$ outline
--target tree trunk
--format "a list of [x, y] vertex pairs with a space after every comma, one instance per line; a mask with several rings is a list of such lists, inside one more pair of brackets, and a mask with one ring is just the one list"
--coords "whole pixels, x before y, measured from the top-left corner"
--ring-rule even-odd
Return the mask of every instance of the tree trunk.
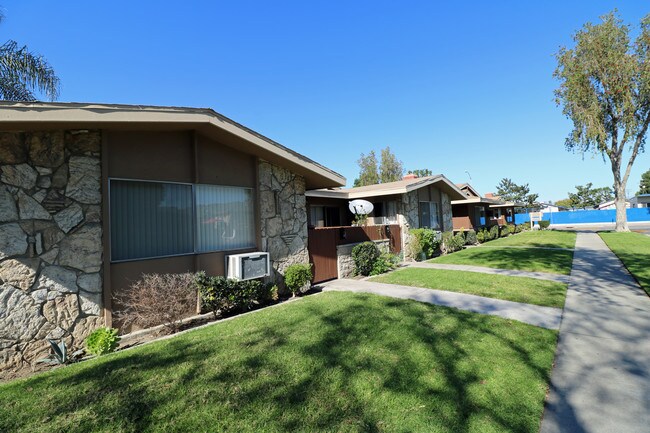
[[615, 228], [616, 232], [630, 232], [627, 221], [626, 207], [625, 186], [619, 182], [615, 182], [615, 195], [616, 217], [616, 226]]

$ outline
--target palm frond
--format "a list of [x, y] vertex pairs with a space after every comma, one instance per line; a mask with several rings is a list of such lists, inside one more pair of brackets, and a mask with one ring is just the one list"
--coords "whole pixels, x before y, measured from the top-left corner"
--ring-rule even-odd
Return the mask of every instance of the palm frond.
[[0, 90], [2, 99], [27, 100], [37, 100], [32, 90], [36, 90], [44, 94], [51, 100], [57, 100], [60, 82], [53, 69], [44, 57], [30, 52], [26, 46], [21, 47], [12, 39], [0, 46]]

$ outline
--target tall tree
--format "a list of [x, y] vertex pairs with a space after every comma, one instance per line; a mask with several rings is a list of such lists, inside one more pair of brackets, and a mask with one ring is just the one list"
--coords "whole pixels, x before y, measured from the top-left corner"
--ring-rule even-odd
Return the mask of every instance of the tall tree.
[[496, 187], [498, 196], [502, 199], [506, 201], [525, 203], [527, 207], [533, 207], [538, 199], [539, 195], [530, 193], [530, 189], [528, 184], [522, 185], [518, 185], [508, 178], [503, 178]]
[[571, 199], [567, 198], [566, 199], [562, 199], [555, 202], [555, 205], [567, 208], [572, 208], [573, 206]]
[[[9, 40], [0, 46], [0, 100], [31, 101], [37, 100], [36, 92], [42, 93], [50, 100], [56, 100], [59, 92], [59, 80], [53, 69], [43, 56], [33, 53], [25, 46], [21, 46], [13, 40]], [[4, 16], [0, 13], [0, 21], [4, 20]]]
[[581, 185], [576, 185], [576, 192], [574, 193], [569, 192], [569, 199], [571, 202], [571, 207], [584, 209], [589, 208], [594, 208], [599, 204], [613, 199], [613, 192], [611, 188], [607, 187], [597, 188], [592, 188], [592, 183], [589, 183], [583, 186]]
[[645, 194], [650, 194], [650, 170], [649, 170], [642, 174], [642, 175], [639, 186], [639, 190], [636, 195]]
[[357, 163], [358, 163], [360, 170], [359, 177], [354, 180], [354, 187], [370, 185], [379, 183], [379, 179], [378, 162], [374, 150], [371, 150], [367, 156], [362, 153]]
[[409, 173], [416, 175], [418, 177], [423, 177], [432, 176], [433, 174], [433, 172], [429, 169], [418, 169], [414, 170], [410, 170]]
[[381, 161], [379, 169], [380, 181], [382, 183], [392, 182], [401, 180], [404, 172], [403, 165], [391, 151], [389, 145], [387, 147], [381, 150]]
[[[647, 130], [650, 123], [650, 14], [641, 20], [639, 35], [632, 45], [629, 36], [629, 27], [623, 24], [615, 11], [602, 17], [602, 23], [595, 25], [588, 23], [572, 37], [576, 47], [569, 49], [563, 46], [557, 54], [558, 67], [553, 75], [561, 82], [555, 93], [557, 106], [563, 106], [563, 114], [573, 121], [573, 129], [565, 141], [566, 150], [583, 153], [593, 152], [609, 159], [613, 175], [616, 210], [616, 231], [629, 231], [625, 206], [625, 190], [632, 166], [639, 152], [643, 152]], [[629, 157], [623, 173], [624, 151], [629, 148]]]

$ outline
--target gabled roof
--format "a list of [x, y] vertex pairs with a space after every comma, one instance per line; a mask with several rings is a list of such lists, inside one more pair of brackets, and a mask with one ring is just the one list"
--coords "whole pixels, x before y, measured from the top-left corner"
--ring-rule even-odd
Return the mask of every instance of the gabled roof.
[[304, 177], [309, 188], [335, 187], [345, 185], [346, 179], [341, 175], [294, 151], [208, 108], [169, 107], [114, 104], [19, 102], [2, 101], [0, 105], [0, 129], [6, 130], [45, 129], [70, 129], [77, 128], [133, 130], [143, 129], [162, 130], [195, 130], [212, 139], [286, 168]]
[[307, 197], [316, 197], [350, 199], [367, 198], [372, 197], [403, 194], [415, 190], [431, 185], [435, 185], [440, 189], [449, 195], [451, 200], [463, 198], [465, 197], [464, 193], [454, 184], [443, 175], [438, 175], [405, 179], [398, 181], [351, 188], [321, 189], [306, 191]]
[[479, 192], [469, 184], [468, 183], [465, 183], [461, 184], [456, 184], [457, 187], [462, 190], [466, 190], [470, 192], [472, 196], [479, 197], [481, 196]]

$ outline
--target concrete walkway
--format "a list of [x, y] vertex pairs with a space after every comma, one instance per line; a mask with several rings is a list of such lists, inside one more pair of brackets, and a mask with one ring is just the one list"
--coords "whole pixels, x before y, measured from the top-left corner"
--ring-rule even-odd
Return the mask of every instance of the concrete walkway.
[[578, 233], [573, 265], [561, 327], [555, 367], [552, 373], [551, 386], [541, 427], [541, 433], [568, 432], [576, 433], [587, 432], [650, 432], [650, 299], [627, 272], [618, 259], [596, 233]]
[[538, 272], [532, 272], [516, 270], [501, 269], [467, 265], [445, 264], [419, 262], [409, 262], [408, 266], [411, 267], [462, 271], [482, 273], [504, 275], [508, 276], [533, 278], [558, 282], [563, 283], [568, 283], [570, 279], [570, 276], [566, 275]]
[[341, 291], [360, 292], [405, 299], [410, 299], [437, 305], [456, 308], [467, 311], [498, 316], [550, 329], [559, 329], [561, 317], [561, 309], [546, 307], [488, 298], [467, 294], [390, 284], [348, 279], [340, 279], [320, 284], [324, 291]]

